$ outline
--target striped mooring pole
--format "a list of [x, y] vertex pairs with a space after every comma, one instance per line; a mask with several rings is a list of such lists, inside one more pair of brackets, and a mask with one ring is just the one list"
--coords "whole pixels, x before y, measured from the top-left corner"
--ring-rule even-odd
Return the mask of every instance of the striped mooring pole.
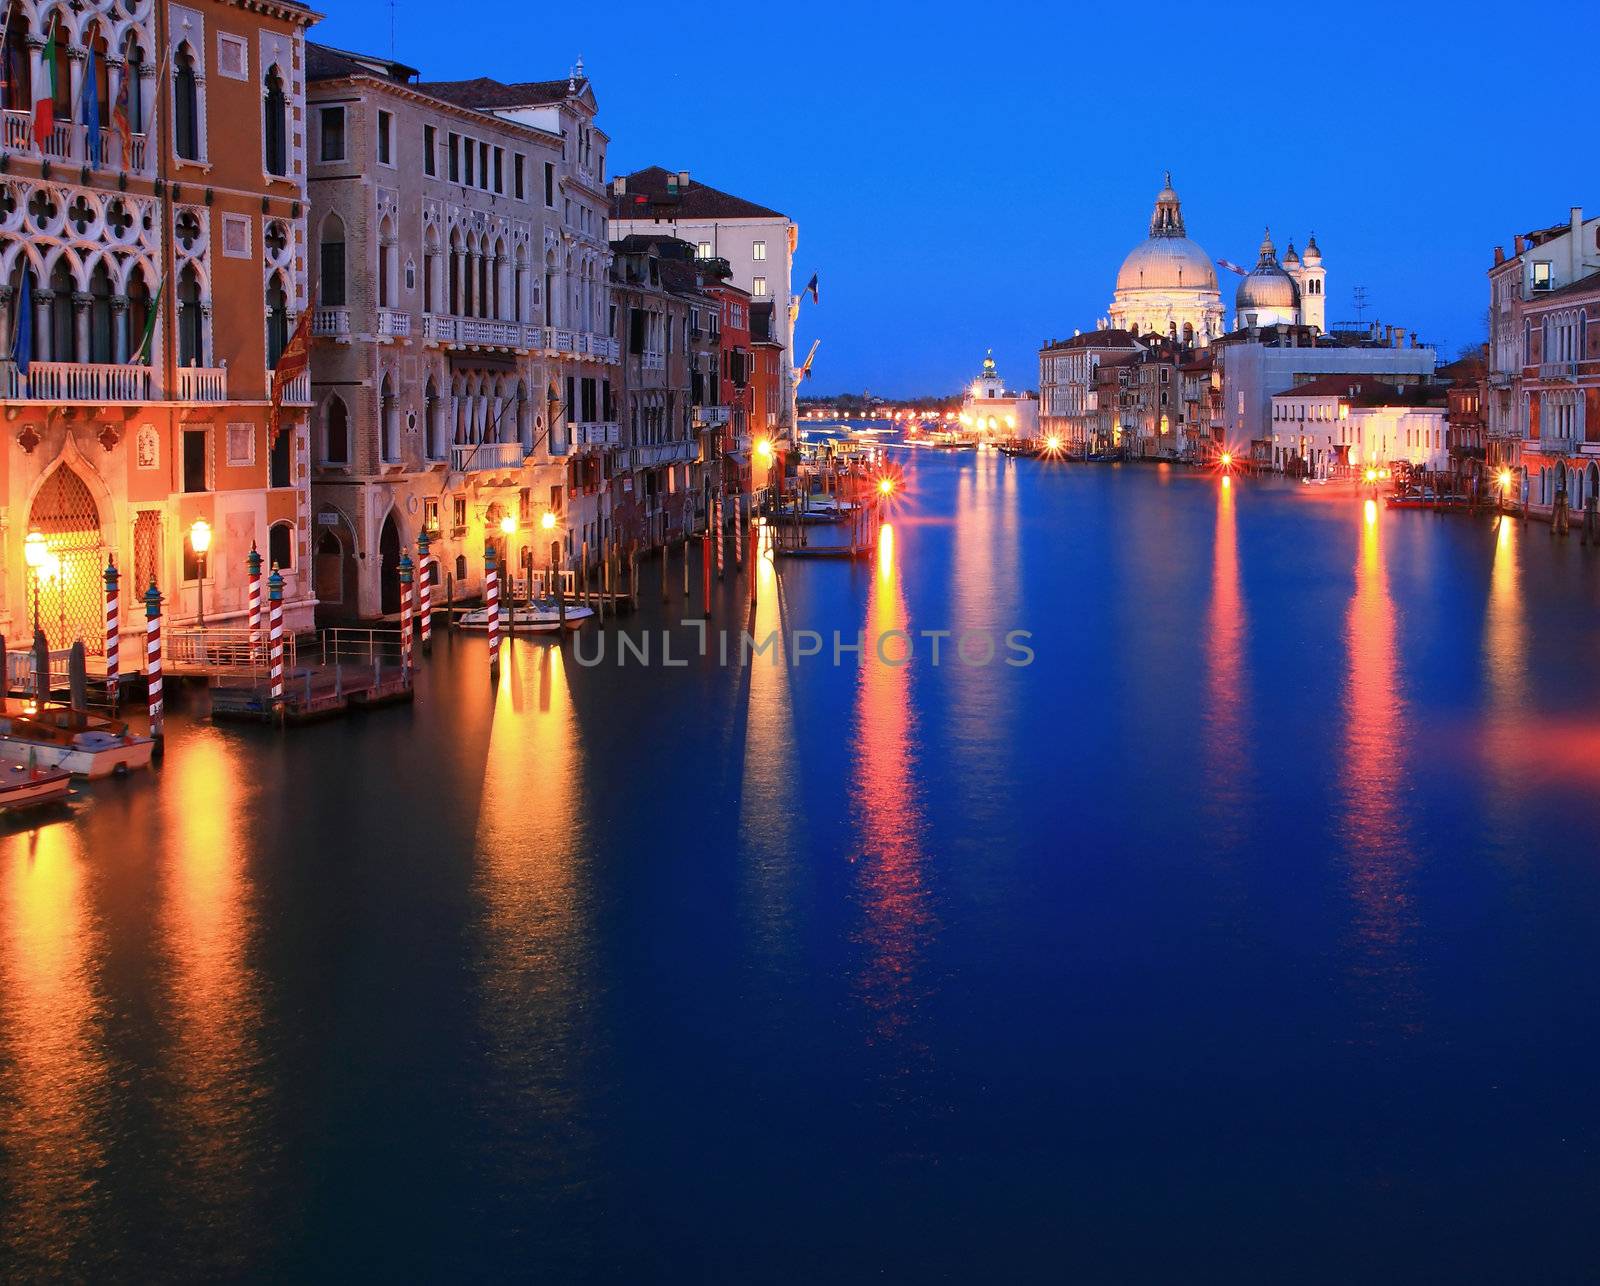
[[275, 713], [280, 711], [284, 693], [284, 656], [282, 618], [282, 602], [284, 582], [278, 567], [274, 562], [268, 579], [270, 668], [269, 673], [271, 703]]
[[146, 671], [150, 732], [159, 746], [164, 736], [164, 716], [161, 637], [161, 596], [153, 577], [144, 596], [146, 616]]
[[744, 562], [743, 555], [743, 499], [742, 492], [735, 492], [733, 499], [734, 516], [733, 531], [733, 562], [736, 567], [742, 567]]
[[715, 566], [717, 578], [722, 579], [724, 575], [724, 532], [723, 499], [722, 493], [720, 489], [714, 493], [713, 504], [715, 531]]
[[485, 561], [485, 588], [484, 593], [490, 669], [491, 676], [497, 676], [499, 665], [500, 633], [499, 592], [496, 549], [491, 540], [486, 544]]
[[432, 617], [431, 608], [431, 595], [428, 566], [429, 560], [429, 542], [426, 530], [419, 532], [418, 541], [417, 586], [418, 610], [422, 646], [425, 652], [431, 650]]
[[398, 571], [401, 588], [401, 661], [403, 676], [409, 678], [412, 667], [412, 598], [413, 566], [408, 553], [402, 552], [398, 566]]
[[120, 663], [119, 654], [120, 628], [119, 611], [119, 591], [118, 574], [113, 555], [111, 555], [104, 573], [105, 587], [105, 650], [107, 697], [111, 708], [114, 713], [118, 704]]
[[249, 649], [252, 660], [259, 652], [261, 645], [261, 579], [262, 559], [254, 541], [247, 556]]

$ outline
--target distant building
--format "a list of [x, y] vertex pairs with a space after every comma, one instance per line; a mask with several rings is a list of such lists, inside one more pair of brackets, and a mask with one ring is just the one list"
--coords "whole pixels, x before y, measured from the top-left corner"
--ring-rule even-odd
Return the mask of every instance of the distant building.
[[1325, 336], [1306, 326], [1281, 326], [1236, 330], [1214, 344], [1214, 357], [1221, 369], [1221, 418], [1225, 440], [1233, 450], [1251, 449], [1257, 459], [1272, 461], [1297, 457], [1272, 421], [1272, 397], [1325, 375], [1369, 376], [1397, 386], [1420, 384], [1432, 378], [1436, 360], [1435, 349], [1422, 347], [1397, 328], [1373, 326], [1364, 331]]
[[1477, 488], [1478, 494], [1488, 496], [1491, 483], [1484, 476], [1486, 449], [1486, 416], [1485, 412], [1487, 368], [1486, 357], [1482, 354], [1462, 358], [1435, 371], [1435, 380], [1445, 386], [1447, 403], [1447, 446], [1458, 489], [1467, 493]]
[[1142, 347], [1131, 332], [1120, 329], [1101, 329], [1074, 335], [1071, 339], [1047, 342], [1040, 350], [1039, 402], [1040, 434], [1059, 436], [1069, 453], [1080, 454], [1091, 449], [1098, 431], [1097, 372], [1100, 363], [1110, 356], [1130, 356]]
[[1449, 466], [1444, 389], [1424, 384], [1403, 388], [1366, 376], [1326, 375], [1272, 396], [1272, 464], [1281, 471], [1324, 478], [1371, 467], [1391, 467], [1399, 463], [1430, 472], [1444, 472]]
[[792, 292], [792, 263], [798, 240], [798, 226], [788, 215], [691, 179], [687, 171], [670, 172], [660, 167], [649, 167], [615, 179], [612, 185], [612, 235], [666, 233], [691, 243], [700, 258], [726, 260], [732, 284], [749, 294], [754, 304], [772, 303], [772, 337], [782, 346], [781, 365], [784, 388], [781, 430], [787, 436], [794, 422], [793, 321], [799, 299]]
[[[750, 435], [753, 441], [776, 438], [781, 433], [783, 405], [783, 346], [774, 336], [772, 303], [752, 301], [750, 312], [751, 381], [750, 400]], [[763, 485], [759, 475], [755, 480], [756, 487]]]
[[1280, 325], [1303, 326], [1317, 332], [1325, 331], [1325, 271], [1314, 234], [1308, 242], [1305, 258], [1301, 260], [1291, 241], [1283, 265], [1279, 261], [1268, 229], [1259, 248], [1257, 264], [1240, 282], [1235, 295], [1235, 326], [1239, 329]]
[[980, 436], [1001, 439], [1030, 439], [1037, 436], [1039, 429], [1038, 400], [1025, 393], [1007, 390], [998, 374], [991, 350], [985, 357], [980, 373], [968, 387], [958, 420], [964, 427]]

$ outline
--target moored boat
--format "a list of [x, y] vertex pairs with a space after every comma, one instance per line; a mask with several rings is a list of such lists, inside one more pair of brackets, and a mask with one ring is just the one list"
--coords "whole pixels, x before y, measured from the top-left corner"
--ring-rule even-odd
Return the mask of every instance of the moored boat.
[[71, 774], [96, 779], [150, 765], [154, 747], [153, 737], [132, 733], [126, 723], [105, 716], [54, 705], [37, 706], [34, 702], [8, 697], [0, 705], [0, 763], [63, 769]]
[[[562, 627], [562, 612], [554, 600], [539, 600], [507, 611], [502, 615], [502, 628], [522, 633], [559, 633]], [[488, 608], [480, 608], [464, 613], [456, 623], [462, 629], [487, 632], [489, 621]], [[570, 631], [575, 630], [596, 614], [592, 608], [569, 602], [565, 608], [565, 626]]]
[[41, 769], [35, 763], [32, 767], [15, 763], [0, 775], [0, 810], [13, 811], [59, 802], [67, 798], [72, 774], [61, 768]]

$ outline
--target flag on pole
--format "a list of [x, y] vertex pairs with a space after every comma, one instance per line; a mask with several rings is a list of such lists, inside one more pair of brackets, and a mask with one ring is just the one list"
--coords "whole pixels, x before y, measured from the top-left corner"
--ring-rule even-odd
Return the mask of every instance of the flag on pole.
[[92, 168], [99, 169], [103, 162], [95, 50], [91, 43], [87, 53], [80, 113], [85, 130], [88, 158]]
[[811, 294], [814, 304], [820, 304], [819, 291], [819, 276], [815, 272], [802, 292], [802, 295], [807, 292]]
[[57, 84], [58, 67], [56, 31], [53, 27], [42, 54], [44, 73], [42, 91], [34, 102], [33, 132], [35, 140], [41, 151], [53, 132], [54, 124], [54, 99]]
[[14, 361], [17, 372], [25, 378], [28, 374], [32, 353], [33, 327], [33, 309], [31, 293], [31, 274], [25, 264], [21, 273], [21, 281], [15, 325]]
[[129, 168], [130, 162], [132, 133], [130, 121], [130, 69], [125, 63], [119, 78], [118, 93], [112, 107], [113, 126], [119, 136], [121, 153], [121, 168], [125, 171]]
[[269, 449], [274, 446], [281, 429], [281, 406], [284, 393], [289, 382], [308, 369], [310, 330], [313, 308], [308, 300], [308, 305], [301, 315], [273, 370], [269, 419]]
[[159, 314], [164, 285], [164, 280], [158, 286], [156, 293], [150, 304], [144, 325], [140, 343], [129, 364], [142, 365], [150, 365], [154, 331]]

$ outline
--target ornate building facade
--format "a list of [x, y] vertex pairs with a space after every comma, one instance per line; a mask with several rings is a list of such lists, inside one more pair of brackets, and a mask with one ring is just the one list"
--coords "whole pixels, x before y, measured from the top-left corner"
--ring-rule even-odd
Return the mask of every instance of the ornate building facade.
[[488, 80], [418, 83], [411, 67], [313, 45], [310, 104], [318, 295], [313, 360], [317, 594], [326, 617], [387, 615], [399, 608], [398, 557], [426, 530], [432, 547], [425, 574], [471, 593], [480, 584], [488, 542], [517, 576], [555, 560], [568, 567], [610, 534], [612, 453], [620, 446], [615, 382], [619, 354], [609, 288], [603, 180], [607, 137], [595, 127], [596, 99], [580, 68], [565, 80], [509, 84]]
[[[56, 648], [81, 638], [92, 655], [104, 651], [102, 572], [112, 557], [122, 571], [124, 629], [143, 631], [132, 601], [154, 580], [173, 626], [243, 624], [247, 555], [254, 544], [284, 572], [287, 624], [297, 629], [311, 620], [304, 376], [287, 387], [279, 435], [269, 432], [272, 372], [305, 306], [304, 31], [317, 17], [303, 7], [274, 0], [130, 3], [17, 0], [9, 7], [0, 202], [0, 401], [7, 440], [0, 450], [0, 627], [13, 645], [27, 640], [36, 622]], [[43, 51], [53, 38], [58, 60], [53, 125], [36, 130], [31, 103], [50, 78]], [[49, 555], [39, 567], [25, 562], [24, 541], [32, 530], [43, 536]], [[208, 550], [194, 548], [197, 521], [212, 532]]]

